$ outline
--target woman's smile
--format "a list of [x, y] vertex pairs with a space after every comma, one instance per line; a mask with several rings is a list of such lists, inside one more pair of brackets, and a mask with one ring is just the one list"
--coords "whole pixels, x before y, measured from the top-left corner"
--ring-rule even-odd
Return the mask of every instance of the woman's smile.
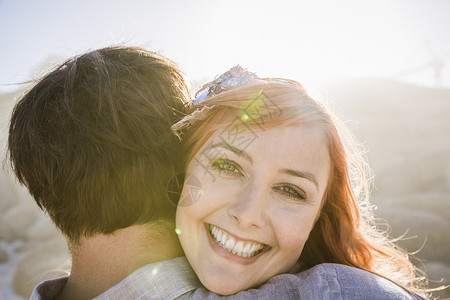
[[[206, 229], [209, 233], [209, 237], [210, 243], [213, 249], [221, 255], [228, 259], [244, 264], [248, 264], [252, 263], [257, 259], [258, 255], [264, 252], [269, 251], [271, 247], [262, 243], [256, 242], [251, 240], [243, 239], [232, 234], [221, 228], [211, 224], [205, 224]], [[225, 250], [229, 253], [226, 253], [222, 250]], [[218, 249], [217, 245], [218, 246], [222, 249]]]
[[[239, 143], [224, 142], [220, 131], [213, 134], [188, 165], [187, 172], [198, 179], [202, 186], [201, 197], [188, 206], [179, 206], [177, 212], [177, 225], [182, 231], [179, 237], [189, 262], [203, 284], [213, 291], [223, 294], [230, 294], [245, 288], [259, 285], [274, 275], [289, 271], [297, 261], [319, 214], [323, 195], [326, 187], [329, 174], [329, 160], [327, 148], [323, 141], [323, 132], [316, 128], [294, 126], [273, 129], [263, 132], [258, 132], [258, 138], [244, 149]], [[182, 193], [182, 197], [189, 197], [190, 190], [186, 187]], [[246, 139], [246, 133], [241, 138]]]

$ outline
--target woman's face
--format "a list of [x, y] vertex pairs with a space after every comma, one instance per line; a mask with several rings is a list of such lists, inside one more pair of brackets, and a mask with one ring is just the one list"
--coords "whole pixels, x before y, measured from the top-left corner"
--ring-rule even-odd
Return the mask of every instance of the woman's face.
[[231, 294], [260, 284], [277, 274], [289, 271], [297, 261], [305, 243], [319, 215], [323, 196], [328, 180], [330, 162], [324, 134], [319, 128], [294, 126], [260, 131], [252, 131], [248, 128], [242, 131], [217, 130], [189, 163], [187, 169], [187, 175], [177, 211], [176, 219], [180, 240], [186, 255], [195, 272], [205, 287], [219, 294]]

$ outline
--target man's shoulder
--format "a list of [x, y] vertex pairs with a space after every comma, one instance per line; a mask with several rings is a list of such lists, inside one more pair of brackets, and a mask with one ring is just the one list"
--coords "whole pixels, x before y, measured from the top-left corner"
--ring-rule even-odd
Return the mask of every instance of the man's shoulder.
[[[235, 299], [315, 299], [371, 299], [375, 300], [380, 299], [417, 299], [404, 289], [392, 282], [369, 272], [353, 267], [337, 264], [326, 263], [315, 266], [305, 271], [295, 274], [281, 274], [273, 277], [265, 283], [257, 288], [247, 290], [224, 298]], [[223, 297], [213, 294], [204, 288], [200, 288], [182, 297], [182, 299], [218, 299]]]
[[297, 276], [303, 283], [303, 291], [309, 292], [313, 295], [318, 296], [317, 291], [313, 291], [305, 285], [314, 285], [320, 288], [321, 293], [330, 296], [327, 298], [317, 298], [320, 299], [408, 299], [419, 299], [405, 289], [393, 282], [385, 278], [370, 272], [361, 269], [340, 264], [325, 263], [316, 266], [308, 270], [297, 275]]
[[68, 276], [58, 278], [44, 281], [35, 287], [30, 297], [30, 300], [52, 300], [56, 298], [61, 292], [66, 284], [68, 279]]
[[[169, 260], [161, 261], [146, 265], [135, 271], [124, 279], [93, 299], [97, 300], [124, 299], [173, 299], [200, 286], [199, 281], [190, 267], [185, 257], [180, 257]], [[44, 281], [34, 288], [30, 300], [53, 300], [62, 292], [68, 280], [68, 276], [50, 280]]]
[[120, 282], [103, 293], [94, 298], [94, 300], [129, 299], [174, 299], [182, 295], [199, 287], [200, 283], [192, 270], [185, 257], [178, 257], [172, 259], [153, 263], [146, 265], [135, 271]]

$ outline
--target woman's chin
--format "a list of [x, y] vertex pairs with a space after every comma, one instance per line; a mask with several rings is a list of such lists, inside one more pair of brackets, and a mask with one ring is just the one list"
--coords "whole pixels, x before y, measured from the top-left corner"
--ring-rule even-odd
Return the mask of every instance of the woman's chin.
[[212, 292], [219, 295], [226, 296], [232, 295], [237, 293], [240, 291], [248, 289], [244, 287], [242, 288], [236, 288], [236, 286], [224, 286], [220, 284], [221, 285], [217, 285], [211, 286], [209, 287], [205, 285], [206, 288]]
[[207, 278], [199, 278], [205, 288], [217, 294], [225, 296], [232, 295], [244, 290], [250, 289], [258, 286], [263, 282], [246, 282], [242, 280], [228, 280], [224, 278], [213, 278], [209, 277]]
[[253, 286], [250, 284], [246, 285], [241, 281], [232, 280], [216, 279], [209, 277], [207, 278], [200, 278], [200, 280], [204, 286], [206, 288], [212, 292], [221, 295], [226, 296], [234, 294], [240, 291], [245, 290]]

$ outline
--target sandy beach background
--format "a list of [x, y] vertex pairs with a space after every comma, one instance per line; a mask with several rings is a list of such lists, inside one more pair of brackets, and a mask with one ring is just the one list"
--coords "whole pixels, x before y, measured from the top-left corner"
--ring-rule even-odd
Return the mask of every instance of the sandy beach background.
[[[380, 79], [343, 80], [343, 81], [325, 86], [321, 90], [323, 99], [333, 107], [344, 120], [350, 120], [347, 124], [368, 149], [368, 156], [375, 175], [375, 184], [372, 201], [377, 207], [376, 217], [389, 223], [392, 237], [404, 236], [398, 243], [411, 252], [416, 252], [413, 259], [417, 266], [428, 273], [432, 287], [450, 283], [450, 89], [422, 88], [415, 85]], [[40, 211], [26, 191], [15, 181], [6, 164], [0, 172], [0, 299], [26, 299], [35, 285], [42, 280], [62, 275], [68, 268], [68, 251], [64, 240], [45, 214]], [[22, 90], [0, 95], [0, 152], [3, 161], [8, 121], [13, 104], [21, 94]], [[435, 294], [443, 297], [450, 297], [449, 289]]]

